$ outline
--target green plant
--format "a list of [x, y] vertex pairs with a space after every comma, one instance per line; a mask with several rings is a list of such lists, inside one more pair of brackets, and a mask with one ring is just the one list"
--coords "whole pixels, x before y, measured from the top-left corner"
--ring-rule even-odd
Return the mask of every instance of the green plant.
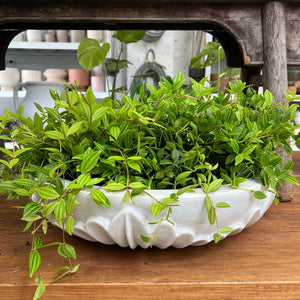
[[116, 81], [118, 72], [122, 69], [128, 67], [129, 61], [125, 59], [121, 59], [122, 55], [124, 51], [124, 44], [128, 44], [137, 42], [142, 39], [145, 34], [144, 30], [137, 31], [127, 30], [118, 30], [112, 37], [120, 42], [120, 48], [119, 53], [117, 59], [105, 59], [109, 51], [110, 47], [109, 43], [105, 43], [101, 46], [97, 40], [86, 38], [82, 40], [78, 48], [77, 54], [79, 62], [87, 72], [99, 64], [103, 63], [105, 71], [106, 77], [107, 78], [108, 73], [113, 74], [114, 79], [113, 84], [110, 91], [108, 79], [107, 84], [111, 99], [115, 99], [115, 92], [120, 89], [116, 89]]
[[[29, 259], [30, 277], [36, 275], [37, 288], [34, 299], [38, 299], [45, 291], [45, 284], [39, 272], [41, 259], [39, 250], [44, 247], [56, 246], [59, 255], [68, 259], [68, 265], [61, 267], [54, 281], [66, 275], [75, 273], [80, 265], [73, 266], [72, 260], [76, 260], [76, 252], [73, 246], [66, 243], [64, 234], [72, 235], [74, 222], [73, 213], [80, 204], [75, 197], [81, 189], [88, 189], [96, 204], [109, 209], [110, 203], [101, 189], [126, 191], [125, 201], [135, 202], [134, 197], [150, 189], [170, 189], [175, 191], [162, 201], [156, 201], [152, 206], [152, 216], [162, 214], [157, 226], [166, 221], [171, 222], [172, 205], [180, 205], [179, 195], [198, 187], [202, 188], [206, 196], [206, 206], [209, 222], [214, 225], [217, 221], [216, 208], [210, 200], [210, 192], [218, 190], [223, 184], [238, 189], [240, 183], [250, 178], [259, 178], [266, 189], [276, 193], [276, 186], [286, 181], [297, 184], [290, 172], [293, 165], [291, 160], [283, 167], [282, 160], [274, 151], [281, 144], [289, 154], [293, 152], [288, 141], [292, 137], [300, 147], [300, 136], [294, 134], [295, 127], [291, 121], [294, 117], [297, 106], [292, 104], [288, 109], [286, 103], [274, 104], [271, 93], [267, 91], [260, 96], [243, 82], [229, 83], [228, 93], [211, 94], [215, 89], [204, 86], [205, 79], [200, 82], [192, 81], [191, 92], [187, 93], [183, 86], [185, 79], [180, 72], [170, 81], [164, 79], [157, 88], [148, 85], [149, 95], [145, 93], [145, 86], [140, 89], [139, 98], [131, 98], [125, 94], [117, 101], [108, 96], [98, 104], [90, 88], [84, 94], [74, 86], [68, 87], [60, 94], [51, 90], [55, 108], [37, 106], [38, 110], [33, 119], [22, 117], [22, 106], [17, 114], [6, 110], [1, 119], [1, 131], [6, 132], [0, 138], [13, 144], [13, 149], [0, 148], [4, 156], [1, 160], [0, 194], [7, 193], [7, 199], [25, 199], [36, 193], [41, 197], [39, 202], [26, 202], [18, 207], [23, 210], [22, 220], [26, 221], [25, 230], [32, 230], [32, 246]], [[47, 234], [48, 224], [53, 219], [64, 228], [62, 240], [44, 245], [41, 235]], [[217, 228], [214, 237], [216, 243], [223, 233], [230, 232], [230, 227]], [[143, 240], [150, 243], [157, 235], [156, 229], [151, 236], [140, 236]], [[253, 192], [254, 196], [261, 199], [265, 197], [264, 192]], [[14, 122], [15, 126], [8, 130], [6, 125]], [[70, 183], [64, 186], [63, 179], [70, 179]], [[91, 190], [94, 185], [100, 186], [95, 190]]]
[[221, 60], [225, 58], [226, 56], [223, 48], [221, 44], [217, 42], [208, 42], [204, 47], [200, 53], [195, 56], [191, 58], [190, 65], [191, 68], [196, 68], [200, 69], [217, 64], [218, 64], [218, 70], [219, 80], [226, 79], [230, 79], [240, 74], [240, 68], [236, 68], [228, 67], [221, 73]]

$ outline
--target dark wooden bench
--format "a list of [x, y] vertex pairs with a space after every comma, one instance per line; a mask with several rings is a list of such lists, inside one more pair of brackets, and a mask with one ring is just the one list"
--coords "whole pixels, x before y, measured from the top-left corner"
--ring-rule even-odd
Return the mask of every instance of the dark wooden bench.
[[[276, 101], [280, 102], [284, 99], [287, 86], [287, 66], [300, 66], [300, 6], [299, 1], [293, 0], [270, 1], [234, 0], [147, 0], [128, 0], [124, 1], [116, 0], [105, 1], [99, 0], [31, 0], [27, 1], [15, 0], [0, 1], [0, 69], [5, 69], [5, 54], [8, 46], [13, 37], [21, 31], [28, 29], [83, 29], [157, 29], [179, 29], [204, 30], [213, 34], [222, 44], [226, 53], [228, 67], [242, 67], [242, 79], [250, 84], [262, 71], [263, 77], [263, 86], [272, 92]], [[287, 184], [280, 189], [280, 197], [282, 201], [292, 200], [292, 189], [291, 184]], [[291, 158], [278, 149], [285, 161]]]

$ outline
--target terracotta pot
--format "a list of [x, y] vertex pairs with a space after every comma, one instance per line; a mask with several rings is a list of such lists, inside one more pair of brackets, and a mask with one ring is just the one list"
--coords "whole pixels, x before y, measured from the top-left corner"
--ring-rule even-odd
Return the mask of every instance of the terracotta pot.
[[82, 90], [86, 90], [90, 83], [89, 77], [89, 73], [83, 69], [69, 69], [68, 71], [69, 81], [71, 84], [75, 84], [75, 80], [77, 82], [80, 87], [82, 87]]
[[289, 85], [288, 87], [289, 91], [290, 89], [292, 93], [296, 94], [297, 92], [297, 86], [295, 85]]
[[223, 79], [219, 80], [219, 74], [217, 73], [212, 73], [210, 76], [210, 81], [212, 81], [212, 86], [217, 87], [215, 86], [220, 86], [219, 90], [220, 92], [224, 92], [225, 88], [226, 88], [228, 83], [228, 79]]

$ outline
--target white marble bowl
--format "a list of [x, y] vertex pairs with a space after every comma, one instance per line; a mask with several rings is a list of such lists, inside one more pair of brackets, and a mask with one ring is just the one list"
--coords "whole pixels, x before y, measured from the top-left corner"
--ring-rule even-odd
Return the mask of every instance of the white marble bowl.
[[[155, 202], [147, 195], [143, 193], [133, 198], [136, 204], [131, 204], [129, 199], [125, 204], [123, 201], [125, 191], [109, 192], [103, 190], [111, 204], [111, 208], [106, 208], [98, 206], [91, 197], [87, 197], [90, 191], [81, 191], [77, 198], [81, 203], [80, 207], [75, 211], [74, 216], [75, 223], [74, 227], [73, 234], [91, 241], [96, 241], [105, 244], [117, 244], [123, 247], [135, 248], [139, 246], [146, 249], [151, 244], [144, 242], [141, 238], [141, 234], [150, 237], [153, 233], [157, 225], [150, 225], [149, 223], [161, 219], [161, 214], [152, 219], [151, 210], [151, 205]], [[152, 245], [163, 249], [172, 246], [178, 248], [182, 248], [191, 245], [198, 246], [206, 244], [213, 240], [213, 234], [217, 231], [216, 224], [212, 225], [209, 223], [205, 206], [205, 195], [201, 189], [195, 189], [195, 193], [189, 192], [185, 193], [179, 197], [179, 206], [174, 207], [170, 219], [174, 224], [164, 221], [159, 228], [158, 233], [158, 237], [153, 240]], [[219, 227], [229, 226], [235, 230], [231, 234], [235, 234], [241, 231], [246, 227], [251, 225], [261, 218], [272, 202], [274, 198], [274, 194], [269, 192], [265, 192], [267, 198], [261, 200], [257, 199], [248, 191], [226, 187], [221, 187], [218, 191], [210, 193], [213, 203], [224, 202], [228, 203], [232, 207], [228, 208], [217, 208], [216, 211]], [[263, 186], [259, 183], [252, 180], [248, 180], [240, 185], [243, 189], [254, 190], [263, 190]], [[148, 192], [158, 200], [160, 200], [168, 196], [175, 191], [169, 190], [148, 190]], [[36, 194], [32, 201], [38, 201]], [[227, 237], [224, 234], [222, 238]]]

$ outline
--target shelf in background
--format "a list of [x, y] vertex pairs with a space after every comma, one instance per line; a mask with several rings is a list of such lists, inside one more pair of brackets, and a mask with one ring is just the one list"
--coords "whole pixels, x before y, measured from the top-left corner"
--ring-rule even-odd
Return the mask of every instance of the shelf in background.
[[[13, 91], [0, 91], [0, 98], [13, 98]], [[93, 94], [95, 95], [96, 99], [102, 99], [109, 96], [108, 92], [94, 92]], [[21, 90], [17, 92], [20, 98], [25, 97], [26, 92]]]
[[30, 49], [37, 50], [77, 50], [79, 45], [79, 43], [70, 43], [50, 42], [11, 42], [8, 48], [11, 49], [22, 49], [26, 50]]

